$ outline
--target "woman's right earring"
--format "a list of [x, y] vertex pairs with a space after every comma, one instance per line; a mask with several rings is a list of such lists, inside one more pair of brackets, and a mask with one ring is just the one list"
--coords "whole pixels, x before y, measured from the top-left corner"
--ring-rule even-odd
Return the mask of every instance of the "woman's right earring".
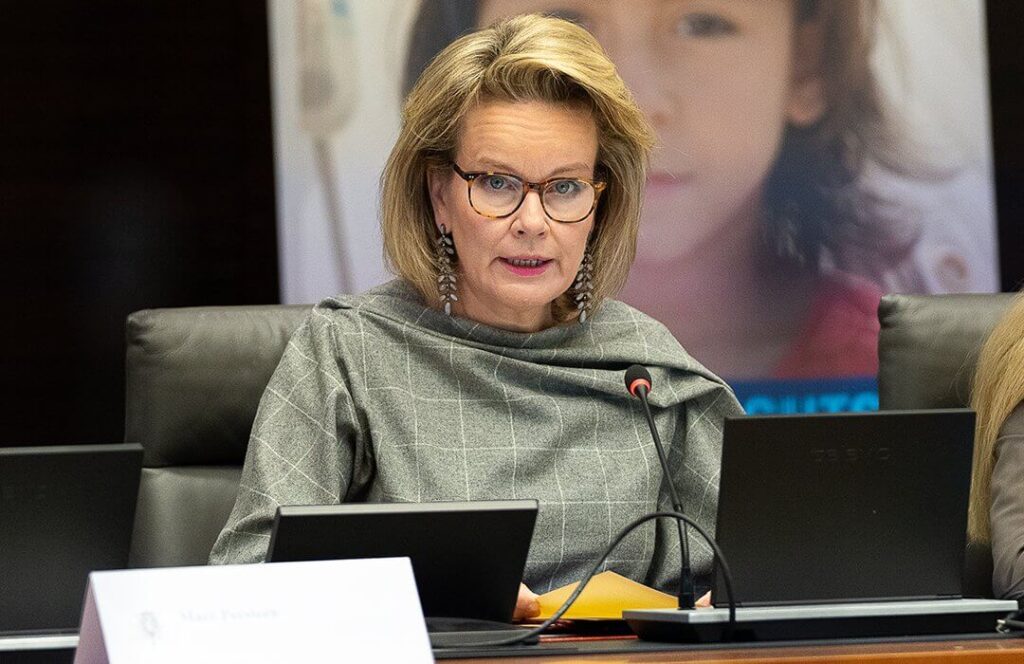
[[574, 298], [579, 315], [577, 320], [580, 324], [584, 323], [589, 315], [591, 306], [593, 279], [593, 256], [589, 249], [584, 252], [581, 264], [573, 284]]
[[436, 245], [439, 265], [438, 290], [445, 314], [451, 315], [452, 304], [458, 300], [456, 293], [456, 275], [452, 266], [452, 259], [455, 253], [454, 245], [452, 237], [444, 224], [440, 224]]

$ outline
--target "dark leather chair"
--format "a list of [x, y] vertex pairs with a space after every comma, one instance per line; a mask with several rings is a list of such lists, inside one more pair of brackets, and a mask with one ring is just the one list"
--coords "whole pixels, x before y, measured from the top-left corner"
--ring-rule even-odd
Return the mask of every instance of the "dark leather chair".
[[[879, 403], [881, 409], [927, 409], [968, 407], [970, 403], [970, 386], [980, 348], [993, 328], [1014, 298], [1014, 294], [959, 294], [955, 295], [885, 295], [879, 306], [880, 335], [879, 340]], [[973, 545], [968, 548], [964, 578], [966, 593], [973, 595], [991, 597], [992, 562], [990, 549]]]
[[994, 294], [918, 295], [885, 295], [879, 306], [880, 335], [879, 340], [879, 399], [881, 409], [943, 408], [966, 407], [970, 401], [969, 387], [981, 346], [1015, 296], [1011, 294]]
[[127, 318], [126, 386], [126, 441], [143, 444], [144, 458], [129, 565], [136, 567], [205, 564], [214, 542], [233, 505], [251, 426], [262, 393], [291, 335], [310, 309], [310, 305], [182, 308], [145, 310], [133, 313]]

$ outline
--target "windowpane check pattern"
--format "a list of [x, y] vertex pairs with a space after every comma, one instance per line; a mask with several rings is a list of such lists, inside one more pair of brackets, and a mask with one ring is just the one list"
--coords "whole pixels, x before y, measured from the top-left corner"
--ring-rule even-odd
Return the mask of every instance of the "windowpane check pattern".
[[[294, 335], [264, 395], [253, 428], [237, 501], [210, 559], [214, 562], [255, 562], [264, 558], [277, 505], [332, 503], [343, 501], [402, 502], [536, 498], [541, 505], [524, 581], [539, 593], [578, 580], [619, 529], [635, 518], [669, 502], [657, 456], [640, 407], [624, 393], [622, 373], [632, 361], [647, 364], [655, 378], [651, 402], [663, 439], [670, 443], [669, 460], [686, 511], [705, 527], [713, 529], [717, 506], [722, 418], [742, 412], [730, 389], [687, 355], [661, 324], [623, 304], [608, 301], [587, 324], [559, 327], [532, 334], [500, 331], [427, 308], [410, 286], [397, 280], [359, 296], [338, 296], [318, 305]], [[679, 552], [673, 524], [651, 524], [626, 539], [606, 566], [636, 580], [667, 588], [679, 575]], [[712, 559], [705, 543], [690, 537], [695, 569], [707, 574]]]

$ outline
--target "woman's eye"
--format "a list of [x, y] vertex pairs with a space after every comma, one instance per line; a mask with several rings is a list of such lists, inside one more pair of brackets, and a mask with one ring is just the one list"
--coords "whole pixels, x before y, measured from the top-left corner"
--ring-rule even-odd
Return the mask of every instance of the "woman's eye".
[[559, 195], [569, 195], [577, 193], [580, 189], [581, 185], [578, 181], [572, 180], [561, 180], [553, 184], [554, 191]]
[[509, 186], [509, 182], [507, 178], [495, 175], [489, 175], [485, 181], [485, 185], [490, 189], [495, 191], [504, 189]]
[[677, 25], [677, 31], [681, 36], [696, 37], [716, 37], [734, 34], [737, 29], [736, 24], [722, 16], [710, 13], [691, 13], [682, 17]]

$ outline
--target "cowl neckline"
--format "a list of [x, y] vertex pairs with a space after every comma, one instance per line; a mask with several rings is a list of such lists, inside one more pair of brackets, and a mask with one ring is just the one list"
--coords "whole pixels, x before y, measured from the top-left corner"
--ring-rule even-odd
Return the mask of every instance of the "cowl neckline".
[[455, 345], [500, 357], [524, 370], [535, 373], [538, 385], [553, 376], [580, 389], [595, 389], [620, 397], [624, 390], [622, 379], [625, 371], [631, 364], [642, 364], [650, 370], [656, 386], [649, 399], [653, 407], [668, 407], [719, 388], [732, 392], [722, 380], [693, 359], [662, 324], [629, 306], [616, 300], [606, 300], [598, 311], [583, 324], [575, 323], [557, 326], [535, 333], [527, 333], [504, 330], [446, 314], [425, 305], [418, 291], [408, 282], [397, 279], [356, 296], [344, 294], [322, 302], [324, 308], [349, 310], [356, 314], [360, 332], [368, 331], [372, 334], [395, 334], [439, 346]]
[[588, 327], [601, 317], [602, 311], [598, 311], [595, 317], [582, 324], [577, 322], [555, 326], [536, 332], [518, 332], [495, 327], [454, 315], [449, 316], [442, 311], [427, 306], [419, 292], [409, 283], [401, 279], [395, 279], [357, 296], [343, 295], [335, 298], [342, 306], [385, 317], [406, 325], [447, 337], [453, 337], [473, 346], [546, 350], [562, 349], [588, 334]]

